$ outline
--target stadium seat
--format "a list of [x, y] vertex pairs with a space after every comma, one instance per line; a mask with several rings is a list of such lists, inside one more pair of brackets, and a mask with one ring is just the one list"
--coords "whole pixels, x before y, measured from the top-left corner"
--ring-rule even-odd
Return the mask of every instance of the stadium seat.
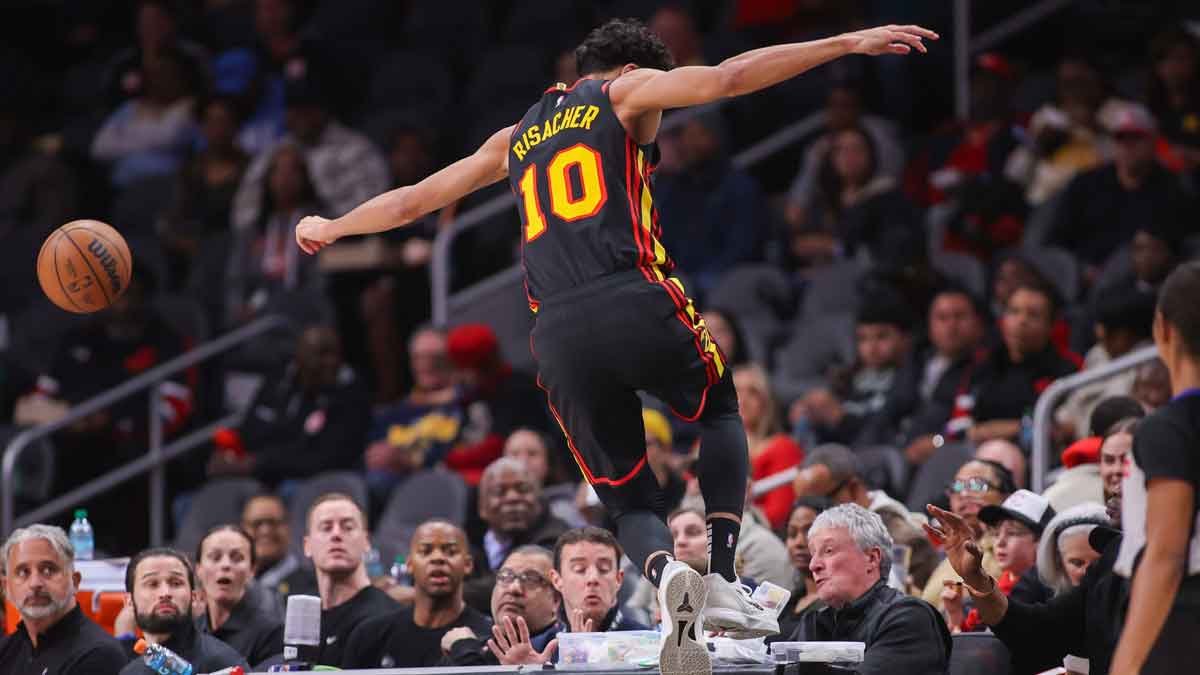
[[1028, 216], [1022, 237], [1021, 244], [1022, 248], [1034, 248], [1044, 245], [1051, 235], [1051, 230], [1054, 224], [1063, 199], [1063, 191], [1059, 191], [1033, 210]]
[[563, 48], [579, 40], [585, 31], [591, 27], [592, 20], [588, 12], [587, 4], [578, 0], [560, 0], [549, 4], [543, 0], [515, 0], [512, 4], [502, 32], [502, 39], [506, 42], [529, 42], [529, 35], [554, 35], [562, 44]]
[[904, 456], [898, 449], [888, 446], [874, 446], [853, 449], [858, 459], [863, 476], [871, 486], [882, 489], [890, 496], [898, 500], [903, 500], [907, 495], [909, 468]]
[[777, 352], [772, 380], [772, 387], [777, 398], [784, 404], [790, 403], [814, 387], [824, 385], [828, 369], [832, 366], [850, 364], [855, 360], [854, 315], [846, 313], [825, 315], [817, 320], [803, 318], [795, 322], [791, 339]]
[[802, 301], [802, 314], [805, 322], [830, 314], [856, 312], [859, 302], [859, 283], [865, 275], [865, 270], [861, 264], [853, 260], [846, 260], [832, 263], [813, 271]]
[[966, 288], [976, 297], [987, 297], [986, 288], [986, 275], [984, 267], [977, 258], [966, 254], [951, 252], [940, 252], [932, 257], [931, 262], [935, 269], [953, 281]]
[[407, 554], [409, 543], [417, 527], [423, 522], [432, 518], [441, 518], [464, 525], [466, 519], [467, 497], [467, 487], [459, 476], [445, 469], [436, 468], [419, 471], [410, 476], [394, 490], [374, 530], [373, 542], [380, 549], [382, 560], [386, 563], [401, 553]]
[[138, 180], [120, 189], [114, 199], [111, 209], [111, 222], [120, 224], [120, 231], [128, 240], [131, 236], [154, 236], [157, 220], [170, 206], [175, 187], [175, 178], [173, 173], [161, 176], [149, 177]]
[[465, 65], [475, 63], [481, 47], [485, 44], [491, 19], [488, 6], [473, 0], [409, 0], [408, 13], [403, 25], [404, 44], [438, 50], [449, 55], [453, 54]]
[[348, 495], [366, 512], [369, 503], [368, 490], [365, 480], [359, 473], [350, 471], [335, 471], [320, 474], [299, 482], [287, 501], [292, 533], [292, 548], [298, 553], [302, 553], [302, 539], [307, 530], [306, 516], [309, 508], [316, 499], [327, 493], [336, 492]]
[[246, 501], [254, 495], [264, 491], [264, 485], [251, 478], [223, 478], [209, 481], [195, 493], [190, 502], [187, 512], [179, 526], [175, 541], [175, 547], [190, 554], [195, 551], [200, 541], [210, 528], [227, 523], [240, 524], [242, 509]]
[[1100, 293], [1124, 281], [1133, 274], [1131, 246], [1122, 246], [1112, 253], [1100, 268], [1099, 272], [1091, 288], [1088, 299], [1090, 303], [1094, 303]]
[[375, 68], [370, 81], [367, 107], [376, 113], [381, 109], [401, 112], [415, 120], [426, 120], [432, 123], [445, 113], [453, 98], [453, 82], [451, 70], [436, 52], [399, 51], [387, 54]]
[[1051, 283], [1059, 294], [1061, 300], [1069, 304], [1079, 298], [1081, 283], [1079, 265], [1076, 259], [1070, 252], [1058, 247], [1026, 247], [1021, 250], [1021, 255], [1035, 267], [1041, 275]]
[[790, 283], [783, 271], [776, 266], [762, 264], [741, 265], [725, 274], [711, 293], [705, 308], [719, 308], [734, 312], [747, 342], [745, 349], [751, 359], [765, 365], [770, 363], [770, 347], [781, 329], [784, 317], [794, 305], [793, 294]]
[[549, 60], [545, 51], [534, 47], [522, 45], [498, 47], [482, 54], [464, 93], [468, 103], [480, 105], [493, 104], [497, 101], [510, 99], [522, 101], [527, 109], [546, 88], [553, 84]]
[[152, 235], [134, 235], [125, 237], [134, 261], [133, 268], [133, 273], [135, 277], [140, 273], [149, 272], [153, 277], [159, 293], [163, 292], [167, 286], [169, 265], [166, 255], [158, 238]]
[[947, 675], [1009, 675], [1011, 671], [1011, 656], [1007, 647], [992, 632], [968, 632], [952, 636], [952, 651]]
[[915, 471], [910, 484], [906, 504], [911, 511], [923, 513], [926, 505], [943, 493], [961, 466], [974, 456], [973, 448], [964, 443], [947, 443], [935, 451], [933, 455]]

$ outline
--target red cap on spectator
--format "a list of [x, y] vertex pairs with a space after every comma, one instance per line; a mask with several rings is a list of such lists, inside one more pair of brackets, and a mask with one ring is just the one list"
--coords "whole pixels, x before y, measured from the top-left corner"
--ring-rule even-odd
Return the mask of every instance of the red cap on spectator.
[[448, 335], [448, 356], [455, 366], [462, 369], [477, 369], [496, 357], [498, 346], [498, 341], [494, 332], [489, 326], [482, 324], [465, 324], [452, 329]]
[[1082, 464], [1098, 463], [1100, 459], [1100, 449], [1103, 438], [1097, 437], [1088, 437], [1075, 442], [1063, 451], [1062, 462], [1068, 469]]

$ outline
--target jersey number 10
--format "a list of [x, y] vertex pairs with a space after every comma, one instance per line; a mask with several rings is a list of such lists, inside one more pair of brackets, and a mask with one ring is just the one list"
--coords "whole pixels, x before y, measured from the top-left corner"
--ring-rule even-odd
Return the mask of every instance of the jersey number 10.
[[[596, 215], [608, 199], [601, 164], [600, 152], [581, 143], [557, 152], [547, 166], [545, 172], [549, 190], [551, 212], [563, 221], [569, 222]], [[532, 241], [545, 232], [547, 224], [538, 196], [538, 168], [535, 163], [527, 167], [518, 184], [526, 221], [525, 236], [526, 241]], [[578, 170], [581, 193], [575, 195], [569, 173], [574, 166]]]

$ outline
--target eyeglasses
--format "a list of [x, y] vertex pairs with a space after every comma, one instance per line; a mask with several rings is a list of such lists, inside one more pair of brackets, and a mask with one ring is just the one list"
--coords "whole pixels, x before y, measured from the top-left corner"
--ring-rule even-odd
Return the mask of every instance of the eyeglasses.
[[286, 523], [283, 519], [275, 518], [260, 518], [262, 519], [249, 520], [244, 522], [244, 526], [247, 531], [253, 532], [263, 527], [267, 527], [274, 529], [281, 527]]
[[982, 478], [975, 477], [964, 480], [955, 480], [947, 486], [948, 493], [956, 495], [968, 491], [982, 493], [997, 489], [995, 485]]
[[496, 582], [500, 585], [508, 585], [514, 582], [518, 582], [524, 590], [532, 590], [550, 585], [548, 580], [541, 574], [533, 570], [527, 570], [518, 574], [512, 570], [507, 568], [501, 568], [496, 575]]

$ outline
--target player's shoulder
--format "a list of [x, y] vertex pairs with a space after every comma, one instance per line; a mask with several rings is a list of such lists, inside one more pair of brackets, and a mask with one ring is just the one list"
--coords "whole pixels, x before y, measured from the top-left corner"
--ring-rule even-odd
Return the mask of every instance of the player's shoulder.
[[607, 83], [605, 88], [610, 98], [614, 103], [618, 103], [629, 92], [633, 90], [665, 72], [659, 69], [639, 67], [622, 74]]

